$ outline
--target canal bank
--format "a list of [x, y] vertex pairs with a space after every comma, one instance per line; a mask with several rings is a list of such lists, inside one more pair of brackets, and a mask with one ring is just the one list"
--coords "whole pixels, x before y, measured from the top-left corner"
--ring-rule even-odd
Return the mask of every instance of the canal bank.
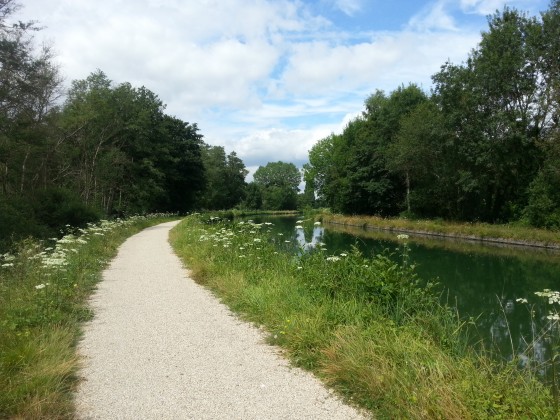
[[323, 223], [361, 228], [367, 230], [380, 230], [403, 234], [409, 234], [425, 236], [453, 238], [469, 241], [475, 241], [525, 247], [533, 247], [560, 250], [560, 232], [510, 225], [495, 225], [479, 223], [454, 223], [435, 220], [416, 220], [383, 218], [374, 216], [349, 216], [326, 213], [321, 213], [317, 216]]

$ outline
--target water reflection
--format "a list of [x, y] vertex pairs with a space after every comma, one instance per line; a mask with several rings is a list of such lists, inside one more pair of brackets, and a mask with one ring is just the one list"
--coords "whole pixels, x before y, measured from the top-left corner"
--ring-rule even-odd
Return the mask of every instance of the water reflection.
[[306, 230], [302, 227], [296, 225], [296, 240], [300, 247], [303, 251], [308, 251], [321, 246], [325, 245], [323, 238], [325, 230], [324, 228], [319, 226], [315, 226], [311, 229], [307, 229], [307, 237], [306, 234]]

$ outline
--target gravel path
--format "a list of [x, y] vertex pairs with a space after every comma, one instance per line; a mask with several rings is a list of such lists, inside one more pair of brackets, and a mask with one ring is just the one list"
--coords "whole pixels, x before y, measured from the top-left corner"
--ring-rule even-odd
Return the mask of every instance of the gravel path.
[[308, 373], [288, 366], [273, 347], [265, 344], [263, 334], [256, 328], [239, 320], [209, 292], [192, 281], [173, 252], [167, 240], [169, 231], [177, 222], [171, 222], [149, 228], [130, 238], [122, 245], [117, 256], [106, 271], [92, 302], [96, 316], [86, 327], [80, 350], [84, 360], [81, 375], [83, 379], [76, 396], [78, 417], [84, 419], [362, 419], [354, 409], [343, 404]]

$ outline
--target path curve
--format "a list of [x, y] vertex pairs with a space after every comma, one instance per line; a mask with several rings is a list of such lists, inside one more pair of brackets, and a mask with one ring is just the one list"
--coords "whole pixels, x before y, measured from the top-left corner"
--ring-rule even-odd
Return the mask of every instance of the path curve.
[[343, 404], [308, 373], [289, 366], [275, 348], [264, 343], [264, 335], [256, 328], [238, 319], [208, 291], [192, 281], [168, 243], [168, 232], [178, 222], [168, 222], [145, 230], [127, 240], [120, 248], [117, 256], [103, 274], [103, 279], [92, 299], [95, 317], [86, 327], [79, 349], [83, 359], [82, 380], [76, 395], [78, 417], [84, 419], [358, 419], [363, 418], [354, 409]]

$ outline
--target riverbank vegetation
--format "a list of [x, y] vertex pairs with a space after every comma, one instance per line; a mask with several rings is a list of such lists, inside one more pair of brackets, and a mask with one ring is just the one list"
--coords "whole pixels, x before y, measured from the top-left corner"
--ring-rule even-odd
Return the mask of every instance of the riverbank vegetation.
[[77, 370], [79, 366], [79, 359], [76, 350], [81, 324], [92, 317], [87, 300], [101, 278], [101, 272], [114, 256], [119, 245], [129, 236], [147, 227], [170, 219], [165, 215], [153, 215], [88, 225], [85, 229], [68, 229], [64, 237], [44, 243], [28, 240], [18, 243], [16, 253], [0, 255], [0, 418], [21, 418], [29, 419], [50, 418], [74, 418], [73, 392], [78, 381]]
[[430, 287], [421, 288], [407, 257], [406, 235], [401, 237], [400, 263], [396, 264], [384, 255], [366, 258], [355, 250], [330, 256], [319, 247], [310, 253], [283, 252], [293, 247], [289, 238], [269, 232], [267, 223], [262, 224], [209, 220], [209, 215], [194, 215], [187, 218], [171, 232], [171, 242], [198, 282], [208, 287], [244, 318], [264, 326], [270, 342], [281, 346], [294, 364], [312, 371], [353, 403], [370, 410], [378, 418], [554, 418], [552, 398], [548, 389], [527, 372], [521, 371], [513, 364], [502, 364], [475, 353], [468, 346], [468, 330], [451, 309], [441, 305]]
[[313, 213], [317, 219], [329, 224], [372, 229], [385, 230], [398, 233], [406, 233], [493, 242], [529, 246], [560, 248], [560, 238], [557, 231], [529, 227], [516, 224], [463, 223], [450, 222], [439, 219], [427, 219], [421, 220], [401, 218], [385, 218], [374, 216], [349, 216], [331, 213], [327, 211]]
[[548, 10], [536, 17], [508, 7], [489, 17], [488, 30], [463, 64], [443, 63], [440, 71], [433, 75], [433, 88], [429, 95], [415, 84], [403, 85], [389, 94], [378, 90], [366, 99], [363, 114], [350, 122], [341, 134], [333, 134], [319, 141], [309, 152], [309, 164], [305, 166], [305, 179], [321, 206], [329, 207], [334, 212], [353, 215], [406, 216], [471, 222], [502, 223], [520, 221], [529, 226], [560, 230], [560, 126], [560, 99], [558, 85], [560, 78], [560, 1], [552, 0]]

